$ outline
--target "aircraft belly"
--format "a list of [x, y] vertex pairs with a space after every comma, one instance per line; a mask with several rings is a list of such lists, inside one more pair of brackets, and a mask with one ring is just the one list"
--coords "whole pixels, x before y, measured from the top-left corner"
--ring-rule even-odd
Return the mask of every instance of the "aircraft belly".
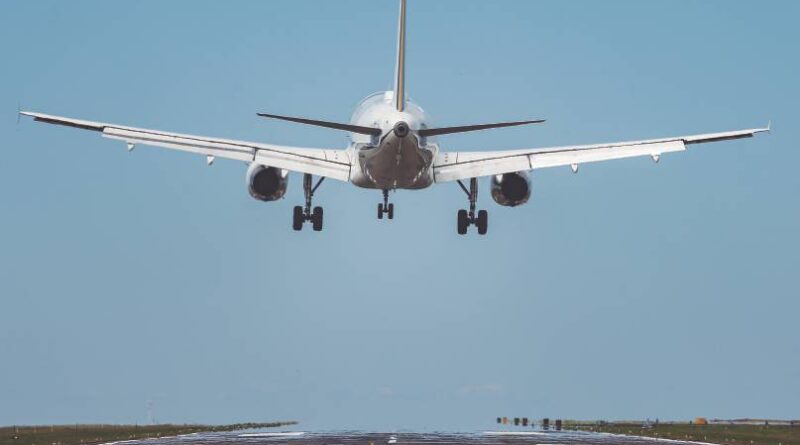
[[359, 162], [364, 176], [363, 180], [356, 184], [365, 187], [383, 189], [415, 189], [428, 187], [432, 182], [430, 171], [433, 155], [431, 151], [419, 147], [417, 138], [412, 135], [401, 138], [389, 134], [381, 142], [379, 146], [359, 151]]

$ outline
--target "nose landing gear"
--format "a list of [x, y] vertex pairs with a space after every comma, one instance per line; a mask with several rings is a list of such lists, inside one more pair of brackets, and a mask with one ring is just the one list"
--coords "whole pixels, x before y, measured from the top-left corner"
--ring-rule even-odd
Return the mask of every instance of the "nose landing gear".
[[383, 192], [383, 203], [379, 203], [377, 213], [378, 219], [383, 219], [384, 214], [386, 214], [388, 219], [392, 220], [394, 215], [394, 203], [388, 203], [388, 196], [389, 190], [385, 189], [381, 192]]
[[469, 190], [459, 179], [458, 184], [467, 195], [469, 200], [469, 211], [462, 209], [457, 212], [457, 233], [464, 236], [467, 232], [469, 225], [475, 225], [479, 235], [486, 235], [488, 228], [488, 212], [485, 210], [481, 210], [476, 213], [477, 193], [477, 178], [471, 178]]
[[295, 231], [300, 231], [306, 221], [311, 221], [313, 231], [321, 231], [323, 227], [323, 208], [319, 206], [312, 208], [312, 199], [315, 192], [324, 180], [324, 176], [320, 178], [312, 188], [312, 174], [304, 174], [303, 181], [305, 200], [305, 206], [295, 206], [293, 210], [293, 219], [292, 226]]

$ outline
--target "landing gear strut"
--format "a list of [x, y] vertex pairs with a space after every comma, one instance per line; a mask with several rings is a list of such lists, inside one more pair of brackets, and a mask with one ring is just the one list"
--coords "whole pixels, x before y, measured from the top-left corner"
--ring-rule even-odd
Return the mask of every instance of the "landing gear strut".
[[303, 184], [305, 199], [305, 206], [295, 206], [293, 210], [293, 222], [292, 226], [295, 231], [300, 231], [306, 221], [310, 221], [314, 231], [321, 231], [323, 227], [323, 208], [318, 206], [312, 209], [312, 199], [315, 192], [324, 180], [324, 176], [320, 178], [312, 188], [312, 174], [304, 174], [303, 179]]
[[394, 213], [394, 203], [388, 203], [388, 196], [389, 190], [384, 188], [383, 193], [383, 203], [378, 203], [378, 209], [377, 213], [378, 219], [383, 219], [384, 214], [386, 214], [388, 219], [393, 219]]
[[476, 178], [471, 178], [469, 190], [459, 179], [458, 183], [462, 189], [467, 194], [469, 201], [469, 211], [462, 209], [458, 211], [457, 218], [457, 232], [461, 235], [465, 235], [469, 226], [474, 224], [477, 228], [478, 234], [483, 235], [487, 234], [488, 224], [488, 212], [485, 210], [481, 210], [476, 213], [476, 207], [478, 191]]

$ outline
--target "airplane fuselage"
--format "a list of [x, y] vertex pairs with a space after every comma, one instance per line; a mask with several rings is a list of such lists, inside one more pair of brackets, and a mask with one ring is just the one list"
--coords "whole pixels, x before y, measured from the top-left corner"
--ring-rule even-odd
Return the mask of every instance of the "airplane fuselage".
[[432, 164], [438, 152], [438, 145], [429, 138], [419, 137], [417, 131], [427, 127], [427, 116], [422, 108], [410, 101], [406, 101], [403, 111], [398, 111], [393, 104], [393, 91], [375, 93], [367, 97], [358, 105], [351, 119], [352, 124], [366, 127], [381, 128], [380, 136], [351, 133], [350, 155], [354, 162], [350, 180], [355, 185], [360, 187], [385, 190], [426, 188], [433, 183]]
[[349, 182], [358, 187], [381, 190], [383, 200], [377, 204], [377, 219], [395, 219], [395, 205], [389, 199], [390, 191], [401, 189], [424, 189], [435, 183], [457, 182], [467, 196], [468, 206], [456, 212], [456, 232], [463, 236], [473, 224], [481, 236], [488, 232], [488, 211], [478, 208], [478, 178], [489, 178], [491, 198], [500, 206], [514, 207], [527, 203], [531, 195], [530, 170], [568, 166], [575, 174], [582, 163], [647, 156], [657, 163], [664, 153], [684, 151], [688, 145], [751, 137], [757, 133], [769, 131], [771, 127], [624, 142], [510, 150], [441, 152], [434, 138], [438, 136], [543, 123], [544, 118], [439, 127], [431, 127], [426, 111], [407, 98], [405, 69], [406, 53], [406, 0], [400, 0], [394, 86], [393, 90], [371, 94], [359, 103], [348, 123], [266, 113], [256, 113], [262, 117], [349, 132], [351, 143], [344, 149], [294, 147], [168, 132], [31, 112], [19, 112], [41, 122], [98, 132], [107, 138], [123, 141], [130, 152], [138, 143], [204, 155], [209, 166], [218, 157], [249, 163], [245, 176], [248, 193], [258, 201], [270, 202], [280, 200], [287, 194], [289, 172], [302, 173], [303, 205], [295, 205], [292, 212], [292, 229], [299, 232], [307, 222], [315, 232], [323, 229], [323, 206], [313, 206], [314, 194], [326, 178]]

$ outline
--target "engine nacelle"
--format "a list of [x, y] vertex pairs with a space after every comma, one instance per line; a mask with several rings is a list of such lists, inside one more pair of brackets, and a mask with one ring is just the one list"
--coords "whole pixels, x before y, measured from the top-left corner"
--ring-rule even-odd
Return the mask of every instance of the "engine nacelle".
[[275, 201], [282, 198], [286, 193], [288, 181], [288, 171], [273, 167], [252, 163], [248, 168], [246, 176], [249, 194], [254, 198], [261, 201]]
[[524, 204], [529, 200], [531, 193], [531, 188], [529, 176], [527, 172], [519, 172], [492, 176], [491, 181], [491, 195], [495, 202], [500, 205], [513, 207]]

